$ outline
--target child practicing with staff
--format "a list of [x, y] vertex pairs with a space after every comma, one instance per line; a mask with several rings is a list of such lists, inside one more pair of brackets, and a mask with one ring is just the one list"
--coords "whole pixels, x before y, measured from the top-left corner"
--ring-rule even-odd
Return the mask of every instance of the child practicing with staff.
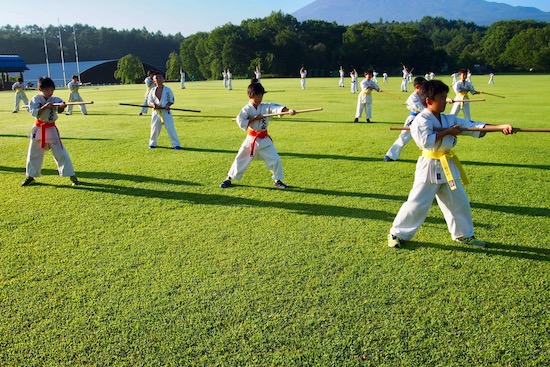
[[[417, 114], [421, 112], [424, 108], [423, 104], [418, 93], [420, 86], [427, 80], [423, 77], [416, 77], [413, 83], [415, 90], [408, 98], [406, 102], [407, 108], [409, 109], [410, 113], [404, 124], [405, 127], [409, 127]], [[411, 134], [409, 130], [403, 130], [393, 144], [389, 149], [384, 157], [384, 161], [389, 162], [396, 161], [399, 157], [403, 148], [412, 138]]]
[[26, 106], [28, 103], [28, 99], [24, 91], [25, 87], [23, 83], [23, 78], [19, 77], [16, 82], [12, 85], [12, 90], [16, 91], [15, 92], [15, 103], [13, 113], [17, 113], [19, 110], [20, 102], [22, 101]]
[[139, 114], [140, 116], [147, 113], [148, 109], [147, 105], [148, 103], [148, 97], [151, 90], [155, 85], [152, 78], [154, 73], [153, 70], [148, 70], [147, 73], [145, 80], [144, 78], [144, 83], [146, 86], [146, 91], [143, 106], [140, 113]]
[[476, 91], [474, 87], [470, 81], [468, 81], [468, 73], [470, 72], [463, 69], [459, 70], [460, 80], [453, 84], [453, 88], [456, 93], [455, 102], [450, 113], [450, 114], [454, 115], [458, 115], [459, 110], [463, 110], [464, 119], [470, 120], [470, 102], [459, 102], [468, 99], [468, 93], [476, 94], [479, 93], [484, 93], [481, 91]]
[[366, 120], [367, 123], [371, 123], [372, 111], [372, 91], [375, 90], [380, 93], [382, 90], [375, 82], [371, 80], [373, 75], [372, 70], [368, 70], [364, 72], [365, 78], [360, 84], [361, 88], [361, 91], [358, 97], [356, 114], [355, 117], [354, 122], [359, 122], [359, 118], [361, 117], [363, 109], [365, 110]]
[[[490, 126], [500, 130], [505, 134], [511, 134], [515, 132], [510, 124], [493, 125], [469, 121], [450, 114], [443, 114], [447, 103], [448, 86], [439, 80], [433, 80], [424, 82], [420, 87], [419, 94], [426, 108], [416, 116], [410, 127], [411, 135], [422, 152], [417, 162], [414, 183], [407, 200], [400, 209], [389, 232], [388, 239], [388, 247], [403, 247], [403, 242], [411, 240], [426, 218], [435, 197], [442, 212], [453, 240], [461, 243], [478, 247], [485, 247], [485, 242], [475, 238], [470, 203], [460, 179], [468, 184], [466, 176], [456, 156], [451, 150], [457, 144], [457, 135], [462, 134], [477, 137], [483, 137], [485, 133], [478, 131], [461, 131], [465, 128], [479, 128]], [[438, 128], [445, 129], [440, 132]]]
[[147, 101], [148, 106], [152, 107], [153, 109], [151, 120], [151, 126], [149, 148], [153, 149], [157, 147], [158, 143], [158, 140], [163, 124], [169, 136], [172, 145], [174, 149], [179, 150], [181, 149], [179, 138], [175, 129], [173, 116], [170, 110], [170, 106], [175, 103], [174, 95], [171, 89], [163, 84], [165, 80], [163, 76], [160, 72], [154, 72], [152, 78], [156, 86], [152, 88], [148, 96]]
[[[78, 75], [73, 75], [70, 82], [66, 85], [70, 92], [69, 95], [68, 102], [83, 102], [83, 100], [79, 93], [79, 87], [83, 84], [78, 81]], [[79, 106], [82, 114], [87, 116], [87, 109], [85, 104], [80, 104]], [[68, 104], [67, 109], [67, 116], [72, 114], [73, 105]]]
[[291, 115], [296, 114], [296, 111], [287, 109], [287, 107], [273, 103], [262, 103], [264, 94], [266, 93], [264, 87], [259, 83], [251, 83], [248, 87], [247, 93], [250, 102], [242, 108], [236, 119], [236, 121], [240, 128], [247, 131], [247, 135], [240, 148], [228, 173], [227, 177], [220, 185], [221, 188], [226, 188], [232, 185], [231, 179], [240, 180], [249, 165], [253, 159], [259, 159], [264, 161], [268, 170], [272, 173], [272, 177], [275, 187], [282, 189], [288, 188], [282, 181], [284, 177], [281, 160], [274, 146], [271, 138], [268, 134], [269, 117], [263, 117], [267, 114], [287, 112]]
[[57, 113], [62, 113], [67, 105], [60, 98], [52, 96], [55, 90], [55, 85], [52, 79], [48, 78], [40, 78], [38, 82], [38, 89], [40, 93], [32, 98], [29, 104], [28, 110], [36, 119], [35, 125], [31, 130], [29, 146], [26, 163], [26, 178], [21, 186], [27, 186], [34, 182], [34, 178], [40, 176], [45, 151], [51, 148], [60, 176], [69, 176], [73, 186], [80, 184], [75, 174], [74, 167], [66, 149], [63, 145], [60, 138], [59, 132], [55, 124], [58, 117]]

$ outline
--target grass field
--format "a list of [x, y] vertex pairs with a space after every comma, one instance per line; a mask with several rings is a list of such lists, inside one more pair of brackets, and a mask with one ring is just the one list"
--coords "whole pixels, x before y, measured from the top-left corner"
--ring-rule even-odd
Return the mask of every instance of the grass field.
[[[396, 213], [410, 191], [419, 150], [412, 142], [406, 146], [399, 162], [385, 163], [382, 158], [399, 133], [388, 128], [401, 125], [407, 115], [398, 78], [380, 86], [388, 92], [374, 95], [374, 124], [352, 124], [357, 98], [334, 79], [308, 79], [306, 91], [299, 90], [299, 79], [265, 79], [263, 84], [269, 92], [264, 99], [299, 109], [323, 107], [323, 111], [271, 120], [270, 133], [282, 158], [288, 191], [275, 189], [263, 162], [253, 162], [243, 179], [224, 191], [219, 188], [245, 135], [231, 120], [246, 102], [246, 80], [235, 80], [233, 91], [223, 90], [221, 81], [187, 83], [185, 91], [170, 83], [176, 95], [175, 107], [202, 110], [201, 114], [174, 112], [183, 151], [172, 150], [165, 130], [161, 133], [159, 149], [148, 149], [150, 116], [138, 116], [139, 108], [118, 106], [119, 102], [142, 103], [143, 85], [87, 87], [80, 89], [84, 100], [94, 100], [87, 115], [61, 116], [57, 124], [83, 186], [72, 187], [68, 178], [59, 177], [50, 151], [46, 154], [42, 176], [34, 186], [22, 187], [29, 132], [34, 120], [27, 112], [12, 114], [13, 92], [0, 92], [0, 199], [3, 208], [0, 223], [0, 366], [548, 366], [550, 362], [550, 133], [520, 133], [509, 137], [495, 132], [480, 140], [462, 136], [456, 149], [471, 182], [466, 188], [471, 201], [477, 237], [489, 242], [485, 250], [453, 243], [437, 204], [415, 237], [403, 250], [388, 249], [386, 236]], [[473, 76], [476, 89], [504, 95], [506, 99], [482, 96], [487, 101], [471, 105], [473, 119], [493, 123], [510, 123], [517, 127], [550, 127], [550, 76], [496, 76], [494, 85], [487, 86], [488, 76]], [[55, 94], [66, 99], [66, 89]]]

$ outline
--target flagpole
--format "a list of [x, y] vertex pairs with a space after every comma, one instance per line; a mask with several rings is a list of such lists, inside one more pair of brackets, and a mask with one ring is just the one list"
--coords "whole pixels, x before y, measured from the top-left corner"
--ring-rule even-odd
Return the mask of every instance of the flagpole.
[[62, 42], [61, 31], [61, 27], [59, 22], [59, 18], [58, 17], [59, 35], [60, 47], [61, 59], [63, 76], [64, 84], [65, 86], [67, 83], [65, 70], [64, 55], [63, 46]]
[[47, 76], [50, 77], [51, 77], [49, 63], [48, 51], [47, 46], [46, 38], [46, 34], [44, 24], [43, 26], [43, 30], [44, 46], [46, 62], [47, 70]]
[[76, 64], [78, 78], [79, 84], [81, 81], [79, 66], [79, 63], [78, 52], [76, 36], [76, 31], [74, 25], [73, 26], [74, 45], [75, 50]]

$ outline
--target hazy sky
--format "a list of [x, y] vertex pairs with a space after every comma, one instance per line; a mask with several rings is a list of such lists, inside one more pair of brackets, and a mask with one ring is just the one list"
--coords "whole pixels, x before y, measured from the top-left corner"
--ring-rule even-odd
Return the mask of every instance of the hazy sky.
[[[58, 20], [62, 25], [85, 24], [98, 28], [103, 27], [110, 27], [118, 30], [135, 28], [140, 29], [144, 27], [149, 31], [154, 32], [160, 31], [165, 34], [174, 34], [179, 32], [186, 36], [201, 31], [209, 32], [215, 27], [230, 23], [237, 25], [244, 19], [253, 18], [262, 18], [268, 15], [273, 11], [281, 10], [285, 13], [291, 14], [314, 0], [165, 0], [161, 2], [155, 2], [140, 0], [57, 0], [53, 2], [38, 0], [24, 0], [24, 6], [17, 6], [10, 0], [1, 0], [0, 3], [10, 2], [10, 5], [4, 4], [0, 16], [0, 26], [51, 25], [58, 25]], [[515, 6], [532, 6], [544, 11], [550, 11], [550, 0], [501, 0], [496, 2], [505, 3]]]

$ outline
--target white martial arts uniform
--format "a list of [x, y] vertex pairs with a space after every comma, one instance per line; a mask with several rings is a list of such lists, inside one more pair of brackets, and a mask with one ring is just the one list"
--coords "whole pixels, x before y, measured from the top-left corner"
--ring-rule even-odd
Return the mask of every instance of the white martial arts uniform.
[[222, 71], [223, 87], [226, 88], [227, 88], [227, 74], [225, 70]]
[[[409, 109], [410, 113], [405, 121], [404, 126], [409, 127], [417, 114], [421, 112], [424, 108], [422, 101], [420, 97], [415, 90], [408, 98], [406, 102], [407, 108]], [[399, 157], [403, 148], [412, 138], [412, 136], [409, 130], [403, 130], [399, 136], [387, 152], [386, 156], [393, 160], [397, 160]]]
[[29, 111], [36, 119], [35, 126], [31, 129], [29, 146], [26, 163], [26, 173], [27, 177], [40, 177], [45, 150], [51, 149], [60, 176], [74, 176], [75, 173], [73, 165], [67, 151], [61, 141], [57, 127], [55, 126], [55, 122], [58, 118], [57, 107], [50, 109], [46, 109], [39, 113], [40, 107], [50, 102], [55, 103], [62, 103], [63, 101], [58, 97], [53, 96], [46, 100], [46, 99], [41, 93], [32, 98], [29, 104]]
[[[164, 109], [160, 109], [158, 110], [154, 109], [152, 114], [149, 146], [156, 147], [158, 144], [158, 138], [163, 124], [169, 136], [173, 148], [180, 147], [180, 143], [174, 124], [173, 116], [171, 111]], [[174, 104], [174, 95], [171, 89], [164, 84], [160, 100], [156, 95], [156, 91], [158, 87], [154, 87], [150, 92], [148, 97], [147, 104], [153, 103], [161, 107], [165, 107], [170, 103]]]
[[[433, 159], [420, 156], [417, 162], [414, 183], [407, 200], [400, 209], [393, 223], [390, 233], [404, 240], [411, 240], [425, 219], [433, 202], [434, 195], [443, 214], [449, 230], [453, 239], [474, 236], [473, 223], [469, 200], [460, 179], [459, 169], [453, 160], [449, 158], [449, 164], [457, 189], [452, 190], [443, 171], [442, 165], [439, 159]], [[425, 109], [416, 116], [411, 126], [411, 133], [414, 140], [420, 149], [435, 152], [448, 152], [457, 144], [457, 136], [447, 135], [440, 141], [436, 141], [437, 132], [433, 128], [440, 127], [446, 128], [457, 125], [463, 128], [484, 127], [485, 123], [476, 123], [451, 115], [441, 114], [441, 123], [431, 111]], [[482, 137], [481, 132], [462, 132], [462, 135], [468, 135], [476, 137]]]
[[401, 91], [403, 92], [407, 92], [407, 82], [409, 78], [409, 74], [407, 70], [408, 69], [403, 69], [402, 71], [403, 77], [402, 75]]
[[341, 67], [339, 70], [339, 87], [344, 87], [345, 75], [345, 73], [343, 69]]
[[180, 77], [181, 89], [185, 89], [185, 78], [186, 76], [184, 71], [182, 70], [180, 70]]
[[151, 90], [151, 89], [155, 87], [154, 81], [153, 81], [152, 77], [148, 76], [144, 79], [144, 82], [146, 86], [146, 90], [145, 97], [143, 105], [145, 107], [142, 107], [141, 114], [146, 114], [148, 110], [148, 106], [147, 108], [148, 102], [148, 97]]
[[379, 86], [372, 80], [367, 80], [366, 78], [360, 82], [361, 92], [358, 96], [357, 106], [356, 113], [356, 119], [360, 118], [362, 113], [363, 109], [365, 109], [366, 120], [372, 118], [372, 90], [380, 91]]
[[15, 82], [12, 86], [12, 90], [16, 91], [15, 92], [15, 101], [14, 110], [12, 111], [16, 112], [19, 111], [20, 102], [22, 101], [25, 105], [28, 105], [28, 99], [24, 91], [25, 87], [23, 83], [17, 82]]
[[388, 75], [385, 71], [383, 74], [383, 83], [388, 83]]
[[[458, 80], [452, 87], [456, 94], [455, 100], [461, 100], [468, 99], [468, 93], [477, 94], [473, 86], [470, 82], [466, 81]], [[470, 120], [470, 102], [455, 102], [452, 108], [450, 113], [453, 115], [458, 115], [459, 110], [463, 110], [465, 120]]]
[[232, 90], [232, 74], [228, 69], [226, 73], [227, 81], [227, 86], [228, 90]]
[[256, 69], [254, 73], [255, 75], [255, 79], [256, 77], [257, 82], [260, 82], [261, 78], [261, 73], [259, 69]]
[[300, 79], [301, 89], [305, 91], [306, 83], [307, 70], [303, 69], [300, 69]]
[[490, 77], [488, 83], [489, 84], [494, 84], [494, 73], [490, 73]]
[[[79, 93], [79, 86], [82, 84], [77, 81], [72, 81], [67, 84], [67, 89], [68, 87], [70, 94], [69, 92], [68, 102], [83, 102], [83, 100]], [[87, 110], [86, 105], [82, 104], [83, 105], [79, 105], [81, 112], [83, 115], [87, 115]], [[70, 115], [72, 114], [73, 106], [74, 105], [68, 105], [67, 108], [67, 114]]]
[[357, 85], [357, 81], [358, 75], [357, 77], [357, 72], [353, 71], [351, 73], [350, 71], [351, 82], [350, 89], [351, 93], [356, 93], [358, 89]]
[[258, 120], [249, 125], [249, 120], [254, 117], [260, 114], [281, 113], [285, 107], [274, 103], [261, 103], [256, 109], [251, 101], [247, 105], [242, 108], [236, 119], [238, 126], [249, 133], [243, 142], [228, 173], [228, 177], [232, 179], [240, 180], [249, 165], [253, 159], [259, 159], [264, 161], [268, 170], [272, 173], [272, 178], [275, 182], [284, 179], [281, 160], [274, 146], [271, 138], [267, 133], [267, 128], [269, 123], [270, 117], [266, 117], [261, 120]]
[[378, 83], [378, 81], [377, 77], [379, 73], [375, 71], [373, 71], [373, 73], [372, 80], [376, 83]]
[[452, 85], [454, 85], [458, 80], [458, 76], [459, 74], [455, 72], [456, 73], [451, 74], [452, 80], [451, 86]]

